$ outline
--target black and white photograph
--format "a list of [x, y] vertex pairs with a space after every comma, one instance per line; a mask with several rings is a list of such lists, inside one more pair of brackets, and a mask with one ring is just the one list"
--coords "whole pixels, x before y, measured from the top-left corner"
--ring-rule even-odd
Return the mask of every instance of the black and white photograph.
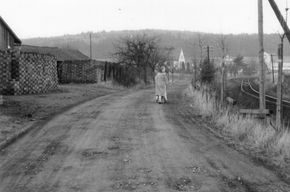
[[290, 192], [290, 21], [290, 0], [0, 0], [0, 192], [216, 192]]

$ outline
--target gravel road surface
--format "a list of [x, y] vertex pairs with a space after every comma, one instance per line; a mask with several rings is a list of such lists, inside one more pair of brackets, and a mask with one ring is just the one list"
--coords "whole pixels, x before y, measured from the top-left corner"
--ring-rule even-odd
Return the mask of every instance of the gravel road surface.
[[116, 93], [89, 101], [57, 116], [51, 120], [40, 129], [34, 129], [1, 152], [0, 157], [0, 192], [102, 192], [117, 191], [160, 192], [183, 191], [214, 192], [283, 192], [290, 191], [290, 187], [282, 181], [271, 171], [251, 161], [251, 159], [231, 148], [221, 139], [206, 128], [199, 115], [188, 104], [181, 94], [186, 87], [186, 82], [180, 82], [171, 87], [169, 94], [169, 104], [156, 104], [153, 99], [154, 93], [153, 89], [149, 89], [126, 93]]

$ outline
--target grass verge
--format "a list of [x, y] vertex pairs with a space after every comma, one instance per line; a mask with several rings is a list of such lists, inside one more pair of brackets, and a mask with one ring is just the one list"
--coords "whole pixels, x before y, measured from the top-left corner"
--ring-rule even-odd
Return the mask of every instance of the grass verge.
[[234, 142], [248, 151], [256, 158], [266, 164], [279, 170], [279, 174], [288, 179], [290, 178], [290, 134], [289, 129], [285, 129], [282, 131], [277, 131], [268, 123], [254, 118], [250, 116], [243, 116], [239, 114], [237, 109], [228, 107], [222, 107], [216, 99], [215, 94], [208, 92], [209, 88], [204, 86], [199, 90], [195, 90], [190, 86], [187, 91], [187, 94], [193, 98], [193, 105], [203, 117], [210, 117], [215, 127], [222, 135], [232, 139]]
[[98, 84], [69, 84], [59, 85], [58, 89], [46, 94], [23, 95], [19, 96], [4, 96], [4, 104], [0, 106], [0, 149], [5, 147], [9, 143], [15, 140], [15, 138], [22, 135], [28, 131], [32, 127], [38, 127], [43, 122], [48, 120], [52, 117], [72, 107], [87, 101], [95, 98], [113, 93], [124, 90], [124, 88], [113, 85], [110, 83], [100, 85]]

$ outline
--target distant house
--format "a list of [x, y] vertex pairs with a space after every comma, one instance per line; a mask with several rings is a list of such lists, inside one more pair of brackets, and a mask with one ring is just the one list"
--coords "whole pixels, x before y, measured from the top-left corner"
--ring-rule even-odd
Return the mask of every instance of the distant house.
[[0, 50], [5, 50], [14, 48], [14, 46], [18, 46], [21, 45], [21, 41], [12, 30], [0, 15]]

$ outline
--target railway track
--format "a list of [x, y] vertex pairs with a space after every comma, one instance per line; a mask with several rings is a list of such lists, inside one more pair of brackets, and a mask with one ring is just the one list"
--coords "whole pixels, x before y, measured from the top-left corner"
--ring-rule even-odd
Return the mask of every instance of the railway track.
[[[242, 80], [241, 83], [241, 88], [240, 88], [243, 93], [254, 98], [259, 99], [259, 92], [255, 89], [254, 89], [249, 80]], [[266, 102], [267, 103], [276, 105], [277, 99], [277, 98], [266, 94], [265, 96]], [[284, 100], [282, 102], [282, 106], [286, 108], [290, 109], [290, 101]]]

